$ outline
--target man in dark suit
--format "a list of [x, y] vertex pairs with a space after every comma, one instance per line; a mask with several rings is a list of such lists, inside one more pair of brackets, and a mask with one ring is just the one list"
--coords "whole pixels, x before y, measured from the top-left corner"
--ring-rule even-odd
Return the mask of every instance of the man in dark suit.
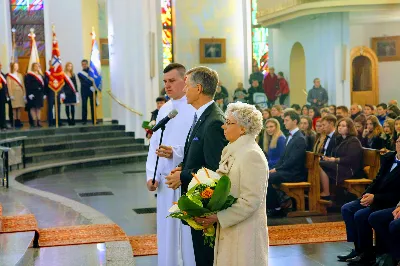
[[284, 113], [284, 125], [289, 132], [284, 153], [278, 162], [275, 168], [270, 170], [270, 174], [268, 182], [269, 183], [267, 193], [267, 200], [268, 216], [284, 216], [285, 214], [281, 207], [282, 198], [285, 201], [289, 199], [282, 191], [277, 191], [281, 183], [288, 182], [300, 182], [305, 180], [306, 176], [305, 171], [306, 139], [299, 129], [298, 125], [300, 121], [300, 116], [295, 110], [289, 110]]
[[[354, 242], [355, 248], [348, 255], [342, 256], [338, 256], [339, 260], [350, 262], [354, 265], [368, 265], [375, 262], [375, 256], [373, 248], [373, 233], [372, 228], [369, 222], [369, 218], [372, 213], [381, 210], [394, 207], [400, 200], [400, 195], [399, 191], [400, 185], [400, 162], [398, 154], [400, 153], [400, 136], [396, 142], [396, 152], [386, 153], [381, 159], [381, 167], [374, 181], [366, 190], [361, 198], [344, 205], [341, 210], [343, 218], [346, 224], [347, 242]], [[385, 241], [385, 236], [377, 234], [377, 240], [378, 246]]]
[[[196, 110], [192, 126], [187, 137], [184, 150], [184, 158], [181, 166], [172, 171], [170, 175], [166, 177], [166, 184], [171, 188], [176, 189], [181, 186], [182, 194], [186, 193], [189, 184], [192, 179], [192, 173], [196, 173], [200, 168], [205, 167], [214, 171], [218, 169], [222, 151], [227, 143], [222, 127], [225, 121], [223, 113], [213, 100], [218, 82], [218, 75], [215, 71], [205, 67], [198, 67], [190, 70], [186, 73], [185, 86], [187, 100]], [[201, 266], [213, 266], [214, 249], [204, 244], [203, 232], [192, 229], [193, 248], [195, 253], [196, 265]]]
[[2, 65], [0, 61], [0, 128], [3, 130], [7, 129], [6, 122], [6, 114], [5, 105], [7, 101], [7, 84], [5, 75], [3, 75], [2, 71], [1, 73]]
[[97, 99], [94, 99], [93, 94], [95, 91], [95, 84], [93, 79], [89, 75], [89, 64], [88, 60], [84, 59], [81, 63], [82, 67], [82, 71], [78, 73], [78, 77], [80, 81], [81, 85], [82, 105], [82, 123], [85, 125], [87, 122], [87, 103], [89, 99], [91, 112], [92, 120], [93, 125], [95, 120], [94, 108], [95, 100]]
[[337, 120], [335, 116], [331, 115], [327, 115], [321, 119], [321, 123], [322, 129], [326, 135], [326, 136], [323, 147], [322, 148], [322, 154], [325, 156], [329, 157], [333, 157], [333, 152], [336, 146], [336, 141], [335, 134], [336, 124]]

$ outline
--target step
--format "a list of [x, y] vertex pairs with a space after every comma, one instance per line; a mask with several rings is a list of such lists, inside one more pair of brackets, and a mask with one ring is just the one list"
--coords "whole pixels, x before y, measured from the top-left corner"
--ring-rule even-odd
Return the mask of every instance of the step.
[[25, 150], [26, 154], [31, 154], [47, 152], [65, 150], [77, 149], [81, 149], [93, 147], [108, 146], [113, 146], [135, 144], [143, 144], [143, 140], [138, 140], [132, 137], [119, 137], [115, 138], [98, 138], [87, 140], [79, 140], [65, 141], [57, 143], [52, 143], [48, 142], [41, 144], [30, 145], [26, 145]]
[[[46, 136], [30, 137], [25, 140], [25, 145], [30, 146], [35, 145], [39, 145], [49, 143], [59, 143], [75, 141], [86, 140], [102, 139], [107, 138], [117, 138], [130, 137], [134, 138], [135, 135], [134, 132], [116, 131], [107, 131], [101, 132], [102, 131], [98, 132], [79, 133], [71, 134], [62, 134], [50, 136]], [[143, 143], [143, 140], [140, 141]]]
[[29, 232], [7, 233], [0, 234], [0, 265], [16, 265], [23, 257], [27, 251], [34, 237], [35, 232], [31, 231]]
[[148, 148], [142, 144], [131, 144], [127, 145], [117, 145], [109, 147], [107, 146], [95, 147], [80, 149], [75, 149], [58, 151], [38, 153], [26, 154], [26, 164], [34, 164], [46, 162], [57, 158], [57, 160], [67, 160], [76, 159], [77, 157], [84, 158], [90, 158], [97, 155], [112, 155], [116, 153], [121, 153], [125, 152], [125, 153], [137, 151], [144, 151]]
[[125, 126], [121, 125], [116, 125], [110, 124], [112, 125], [89, 125], [69, 126], [65, 126], [58, 128], [53, 128], [55, 127], [50, 128], [32, 129], [12, 130], [3, 132], [0, 133], [0, 139], [4, 139], [9, 138], [21, 136], [33, 137], [44, 136], [48, 136], [62, 134], [82, 133], [87, 132], [94, 132], [109, 131], [118, 130], [125, 131]]
[[[138, 151], [136, 152], [129, 152], [115, 153], [112, 155], [99, 155], [93, 156], [89, 158], [85, 157], [76, 157], [73, 159], [64, 160], [66, 159], [55, 159], [46, 161], [46, 165], [58, 165], [44, 170], [29, 172], [31, 173], [17, 177], [16, 181], [24, 183], [29, 180], [41, 177], [42, 176], [52, 175], [62, 173], [70, 169], [74, 171], [78, 169], [85, 169], [89, 167], [95, 167], [109, 165], [114, 165], [131, 163], [144, 162], [147, 160], [148, 151]], [[43, 163], [35, 163], [27, 165], [30, 169], [38, 166], [43, 166]], [[68, 164], [73, 161], [79, 161], [79, 163]], [[61, 161], [64, 165], [60, 166], [59, 165]], [[45, 173], [41, 172], [45, 171]]]

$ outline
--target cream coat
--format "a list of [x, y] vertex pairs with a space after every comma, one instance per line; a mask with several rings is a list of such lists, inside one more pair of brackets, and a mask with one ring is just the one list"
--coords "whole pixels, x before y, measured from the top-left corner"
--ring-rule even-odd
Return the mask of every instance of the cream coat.
[[229, 176], [232, 184], [231, 189], [231, 194], [238, 199], [236, 203], [227, 209], [217, 213], [219, 223], [217, 229], [216, 241], [214, 251], [214, 266], [264, 266], [268, 265], [268, 238], [266, 208], [266, 195], [268, 175], [268, 165], [261, 148], [256, 144], [254, 136], [246, 135], [225, 147], [222, 153], [222, 157], [219, 168], [217, 172], [222, 175], [224, 174]]
[[22, 83], [18, 83], [13, 79], [9, 76], [7, 76], [7, 83], [9, 95], [14, 98], [12, 101], [12, 108], [20, 108], [25, 107], [25, 102], [24, 98], [26, 95], [25, 87], [24, 82], [24, 77], [19, 73], [14, 73], [13, 75], [18, 77], [20, 82]]

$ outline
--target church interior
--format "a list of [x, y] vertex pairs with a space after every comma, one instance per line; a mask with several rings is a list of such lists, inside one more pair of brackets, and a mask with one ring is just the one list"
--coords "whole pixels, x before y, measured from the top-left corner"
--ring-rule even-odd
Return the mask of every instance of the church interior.
[[[273, 124], [289, 144], [292, 134], [286, 123], [286, 113], [296, 111], [297, 124], [309, 148], [303, 152], [305, 178], [299, 182], [291, 180], [272, 185], [281, 202], [278, 208], [269, 208], [267, 195], [265, 212], [269, 237], [267, 258], [269, 266], [400, 265], [400, 226], [396, 210], [400, 210], [400, 160], [400, 88], [400, 22], [400, 0], [202, 0], [0, 0], [0, 117], [0, 185], [0, 265], [94, 265], [179, 266], [192, 264], [160, 264], [157, 242], [157, 214], [161, 191], [149, 191], [146, 177], [151, 141], [158, 133], [150, 129], [164, 117], [156, 118], [162, 105], [175, 100], [168, 91], [165, 70], [171, 64], [178, 63], [189, 69], [204, 66], [216, 71], [219, 79], [213, 101], [224, 113], [230, 104], [239, 101], [253, 106], [263, 115], [263, 130], [255, 137], [271, 170], [271, 145], [278, 145], [273, 133], [269, 134], [268, 125]], [[340, 122], [350, 120], [347, 129], [354, 128], [360, 152], [357, 158], [362, 174], [347, 171], [339, 179], [340, 144], [333, 148], [332, 158], [336, 164], [336, 184], [331, 182], [326, 196], [325, 184], [330, 176], [323, 165], [332, 137], [327, 125], [332, 122], [333, 131], [340, 137]], [[390, 228], [397, 226], [388, 245], [380, 232], [365, 218], [360, 238], [372, 243], [363, 251], [349, 233], [358, 225], [354, 216], [350, 226], [344, 208], [357, 201], [361, 203], [361, 209], [370, 209], [379, 200], [389, 203], [373, 211], [382, 211], [393, 207]], [[44, 90], [37, 94], [29, 92], [29, 76]], [[25, 88], [24, 97], [16, 101], [18, 85]], [[376, 198], [364, 206], [362, 202], [370, 194]], [[320, 103], [320, 89], [327, 95]], [[386, 175], [394, 180], [378, 182]], [[389, 157], [396, 162], [383, 163]], [[250, 266], [254, 264], [234, 264], [238, 266]]]

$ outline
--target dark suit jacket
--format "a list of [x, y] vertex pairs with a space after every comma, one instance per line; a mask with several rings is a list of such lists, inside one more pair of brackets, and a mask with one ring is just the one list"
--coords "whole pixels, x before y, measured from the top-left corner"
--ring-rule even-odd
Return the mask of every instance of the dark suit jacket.
[[[331, 138], [327, 148], [326, 151], [325, 156], [332, 157], [333, 157], [333, 152], [335, 151], [337, 144], [337, 138], [336, 134], [333, 134]], [[325, 141], [327, 141], [328, 137], [326, 137]], [[326, 145], [323, 145], [322, 149], [324, 149], [324, 146]]]
[[294, 134], [289, 142], [286, 147], [283, 155], [275, 167], [276, 170], [279, 175], [284, 177], [285, 182], [293, 182], [304, 181], [306, 177], [305, 170], [306, 148], [306, 139], [300, 130]]
[[390, 172], [393, 165], [396, 152], [391, 152], [386, 154], [381, 157], [381, 166], [379, 171], [377, 175], [372, 184], [368, 186], [364, 194], [367, 193], [374, 194], [374, 198], [373, 202], [370, 207], [373, 209], [378, 210], [387, 208], [391, 208], [397, 204], [400, 200], [400, 165], [398, 165]]
[[[2, 83], [2, 89], [0, 91], [0, 100], [2, 101], [1, 105], [2, 104], [6, 102], [6, 98], [8, 94], [8, 89], [7, 84], [3, 84], [5, 83], [0, 79], [0, 83]], [[6, 75], [2, 73], [1, 73], [5, 79], [6, 79]]]
[[192, 134], [187, 136], [184, 152], [184, 157], [182, 165], [182, 171], [180, 177], [182, 184], [182, 194], [186, 193], [188, 185], [192, 178], [192, 173], [196, 173], [200, 168], [205, 167], [211, 170], [216, 171], [218, 168], [223, 148], [226, 146], [227, 142], [224, 135], [222, 127], [225, 121], [223, 112], [221, 110], [214, 102], [203, 112], [192, 131]]
[[362, 146], [366, 148], [375, 149], [379, 150], [385, 147], [385, 143], [384, 139], [383, 139], [379, 136], [374, 136], [376, 137], [372, 137], [371, 147], [368, 143], [368, 138], [362, 138], [361, 142]]

